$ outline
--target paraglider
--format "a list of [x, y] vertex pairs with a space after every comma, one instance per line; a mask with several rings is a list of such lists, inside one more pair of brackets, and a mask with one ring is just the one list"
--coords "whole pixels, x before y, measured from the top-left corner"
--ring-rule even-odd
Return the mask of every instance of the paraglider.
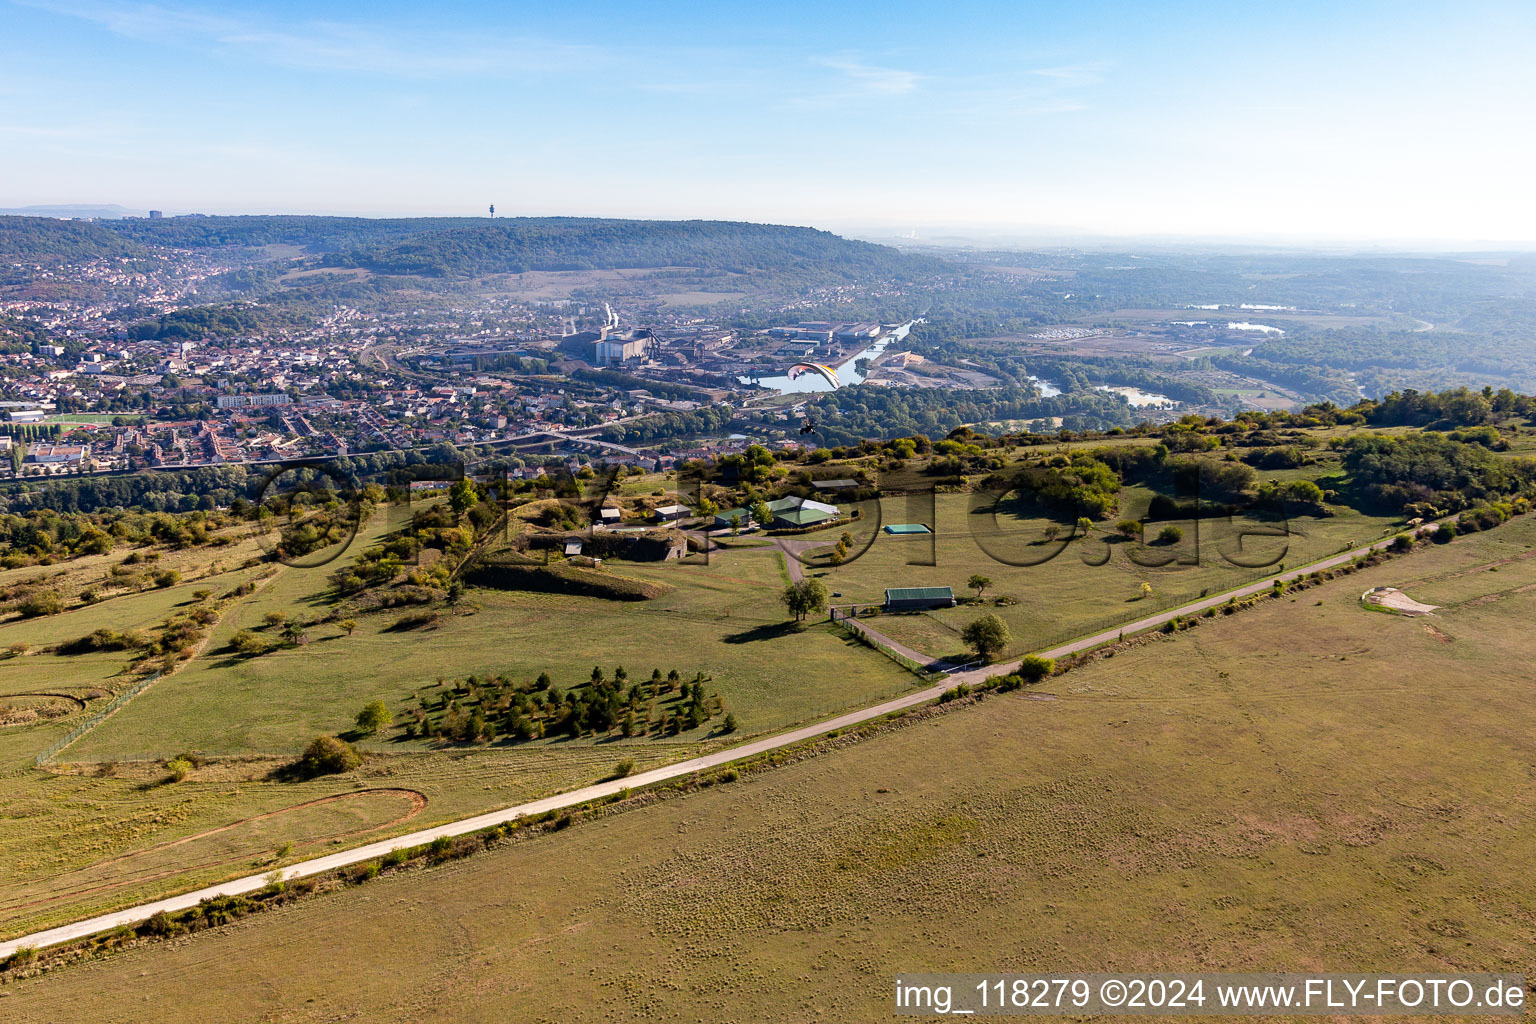
[[788, 378], [792, 381], [806, 373], [815, 373], [824, 378], [834, 390], [840, 387], [840, 382], [835, 371], [831, 367], [821, 364], [806, 362], [799, 362], [790, 367], [787, 373]]

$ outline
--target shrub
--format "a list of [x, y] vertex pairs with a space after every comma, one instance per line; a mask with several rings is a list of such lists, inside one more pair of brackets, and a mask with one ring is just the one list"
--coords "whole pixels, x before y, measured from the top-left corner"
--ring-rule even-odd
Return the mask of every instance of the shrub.
[[230, 646], [236, 653], [246, 656], [258, 656], [265, 653], [273, 648], [273, 643], [249, 630], [242, 630], [235, 635], [230, 642]]
[[441, 618], [435, 613], [427, 611], [407, 613], [400, 618], [390, 627], [390, 631], [407, 631], [428, 626], [436, 626]]
[[376, 878], [380, 870], [380, 862], [376, 860], [372, 860], [353, 866], [349, 872], [349, 880], [355, 883], [361, 883]]
[[173, 780], [177, 782], [184, 781], [194, 766], [192, 761], [186, 756], [182, 755], [168, 761], [166, 767], [171, 773]]
[[317, 736], [308, 746], [300, 757], [297, 767], [300, 774], [305, 777], [343, 773], [354, 769], [361, 765], [362, 757], [351, 745], [333, 736]]
[[1160, 530], [1157, 537], [1158, 542], [1165, 545], [1178, 543], [1182, 539], [1183, 535], [1181, 528], [1173, 525], [1167, 525]]
[[17, 607], [18, 612], [24, 617], [29, 618], [46, 616], [56, 614], [62, 609], [63, 603], [59, 595], [51, 590], [42, 590], [30, 595], [22, 600]]
[[409, 858], [409, 850], [397, 847], [385, 854], [381, 861], [382, 865], [386, 867], [394, 867], [402, 865], [408, 862]]
[[1034, 655], [1027, 655], [1021, 663], [1017, 674], [1030, 683], [1036, 683], [1053, 674], [1055, 667], [1055, 660]]
[[617, 763], [613, 776], [615, 778], [624, 778], [629, 776], [633, 773], [636, 766], [634, 760], [627, 758]]
[[10, 971], [30, 965], [37, 960], [37, 952], [34, 946], [23, 946], [18, 948], [0, 964], [0, 970]]

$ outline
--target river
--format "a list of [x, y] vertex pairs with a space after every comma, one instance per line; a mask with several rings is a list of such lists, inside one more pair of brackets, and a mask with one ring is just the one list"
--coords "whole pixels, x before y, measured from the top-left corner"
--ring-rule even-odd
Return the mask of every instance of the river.
[[[857, 363], [864, 358], [872, 360], [882, 354], [892, 342], [904, 340], [915, 325], [925, 321], [921, 318], [917, 318], [897, 326], [869, 346], [833, 367], [842, 386], [862, 384], [866, 378], [857, 368]], [[758, 377], [742, 376], [737, 379], [742, 384], [756, 383], [784, 394], [819, 393], [835, 390], [832, 386], [817, 373], [805, 373], [792, 380], [787, 374]]]

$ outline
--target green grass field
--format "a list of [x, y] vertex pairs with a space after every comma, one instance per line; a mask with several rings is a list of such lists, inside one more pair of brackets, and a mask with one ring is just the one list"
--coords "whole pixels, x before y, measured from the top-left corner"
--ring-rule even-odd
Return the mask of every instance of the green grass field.
[[[629, 602], [472, 588], [466, 601], [475, 613], [448, 616], [436, 630], [394, 630], [404, 609], [365, 615], [351, 638], [332, 625], [314, 629], [315, 642], [250, 659], [234, 658], [222, 649], [239, 629], [258, 627], [267, 611], [325, 608], [325, 570], [289, 570], [222, 621], [203, 657], [163, 685], [156, 685], [70, 750], [70, 758], [96, 761], [151, 756], [169, 750], [196, 749], [223, 754], [295, 752], [316, 733], [345, 731], [363, 704], [381, 698], [402, 713], [423, 686], [437, 679], [502, 673], [523, 680], [547, 671], [565, 689], [586, 679], [595, 664], [610, 672], [621, 664], [636, 678], [675, 668], [686, 677], [703, 670], [747, 734], [777, 728], [904, 691], [919, 682], [883, 656], [841, 639], [820, 625], [788, 629], [779, 595], [783, 584], [771, 549], [742, 548], [714, 557], [709, 566], [622, 564], [622, 574], [672, 584], [676, 589], [655, 601]], [[702, 739], [717, 722], [682, 738]], [[404, 745], [385, 740], [388, 750]]]
[[[332, 623], [311, 626], [311, 642], [248, 659], [232, 657], [227, 642], [243, 628], [274, 635], [263, 619], [270, 612], [315, 619], [340, 607], [323, 570], [282, 569], [253, 594], [229, 605], [201, 655], [152, 686], [59, 755], [61, 765], [39, 772], [31, 759], [126, 685], [127, 652], [63, 656], [39, 649], [96, 630], [147, 627], [188, 606], [195, 589], [225, 591], [266, 568], [233, 569], [260, 548], [246, 535], [231, 547], [162, 552], [153, 569], [173, 567], [191, 581], [166, 589], [135, 590], [43, 619], [0, 622], [0, 648], [25, 641], [33, 653], [0, 660], [0, 697], [43, 690], [78, 695], [88, 706], [28, 697], [0, 704], [0, 802], [8, 828], [0, 832], [0, 932], [14, 933], [260, 869], [291, 841], [290, 860], [336, 843], [359, 843], [569, 788], [610, 775], [622, 759], [644, 768], [912, 690], [920, 681], [877, 652], [843, 640], [819, 622], [790, 628], [779, 595], [788, 580], [783, 553], [759, 536], [726, 539], [708, 565], [608, 562], [613, 571], [673, 588], [655, 601], [629, 602], [473, 588], [436, 628], [397, 630], [405, 608], [360, 615], [353, 636]], [[1208, 537], [1200, 565], [1138, 566], [1128, 558], [1129, 544], [1075, 541], [1051, 561], [1033, 540], [1046, 521], [1005, 508], [1004, 534], [988, 541], [994, 551], [1042, 563], [1014, 568], [990, 558], [971, 536], [972, 509], [965, 495], [939, 495], [936, 518], [888, 498], [881, 522], [935, 521], [937, 565], [906, 564], [928, 549], [927, 538], [880, 537], [866, 555], [842, 567], [810, 567], [844, 603], [878, 603], [886, 586], [950, 585], [963, 597], [972, 572], [994, 577], [988, 596], [1009, 595], [1018, 603], [874, 619], [877, 628], [929, 655], [957, 654], [961, 627], [984, 610], [998, 612], [1014, 630], [1013, 652], [1036, 648], [1250, 580], [1265, 570], [1232, 568], [1213, 554], [1224, 540]], [[354, 775], [299, 784], [273, 781], [270, 773], [317, 734], [345, 732], [364, 703], [381, 698], [402, 718], [435, 679], [498, 674], [525, 681], [546, 670], [563, 689], [585, 680], [594, 665], [646, 679], [652, 669], [704, 672], [741, 727], [729, 740], [718, 733], [720, 718], [676, 737], [592, 737], [442, 748], [387, 732], [362, 743], [375, 757]], [[1383, 535], [1391, 522], [1341, 509], [1335, 518], [1294, 521], [1285, 562], [1292, 566]], [[125, 554], [0, 572], [0, 585], [47, 583], [69, 596], [109, 578]], [[1511, 601], [1452, 577], [1424, 581], [1411, 595], [1435, 603]], [[183, 783], [167, 784], [163, 761], [187, 750], [215, 757]], [[381, 537], [401, 516], [379, 515], [363, 531], [350, 558]], [[1514, 546], [1523, 523], [1466, 542]], [[671, 485], [654, 475], [625, 482], [635, 496]], [[1152, 495], [1128, 487], [1123, 512], [1138, 515]], [[836, 530], [790, 538], [811, 546], [836, 542]], [[1494, 578], [1515, 592], [1521, 585], [1502, 567]], [[1083, 552], [1111, 556], [1104, 566], [1084, 563]], [[1136, 599], [1142, 581], [1153, 585], [1152, 599]], [[414, 808], [407, 820], [396, 814], [403, 799]], [[870, 516], [852, 532], [877, 528]]]
[[[463, 605], [478, 608], [426, 633], [390, 630], [404, 609], [365, 615], [351, 638], [329, 624], [312, 628], [314, 642], [247, 661], [232, 660], [222, 648], [240, 628], [261, 628], [268, 611], [314, 616], [331, 609], [325, 570], [285, 569], [227, 611], [201, 656], [155, 684], [59, 755], [63, 765], [44, 773], [32, 768], [32, 757], [102, 704], [99, 697], [59, 718], [0, 728], [0, 795], [8, 826], [0, 834], [0, 932], [14, 933], [244, 873], [268, 864], [284, 842], [296, 843], [289, 860], [319, 852], [343, 831], [334, 821], [341, 810], [359, 821], [348, 842], [362, 842], [586, 784], [611, 775], [620, 761], [633, 761], [637, 771], [719, 746], [718, 718], [690, 734], [632, 741], [546, 740], [512, 747], [427, 749], [424, 744], [381, 739], [367, 744], [381, 755], [352, 776], [299, 783], [275, 782], [268, 776], [316, 733], [345, 731], [362, 703], [380, 696], [401, 710], [438, 676], [504, 672], [522, 679], [548, 669], [564, 688], [585, 679], [594, 663], [648, 677], [651, 667], [706, 672], [741, 725], [733, 740], [906, 691], [920, 682], [883, 656], [835, 636], [823, 625], [787, 630], [778, 595], [784, 584], [777, 550], [744, 540], [706, 566], [625, 565], [624, 573], [671, 583], [677, 588], [657, 601], [637, 603], [471, 589]], [[151, 625], [191, 600], [186, 584], [0, 627], [0, 637], [50, 643], [103, 628]], [[0, 694], [46, 688], [90, 697], [94, 689], [117, 690], [125, 652], [67, 656], [39, 653], [0, 661]], [[428, 802], [411, 820], [395, 822], [387, 811], [397, 803], [304, 806], [361, 787], [412, 790]], [[163, 760], [189, 749], [234, 756], [214, 760], [180, 784], [167, 784]], [[215, 581], [224, 590], [254, 570]]]
[[[872, 1021], [890, 1018], [890, 981], [898, 971], [1099, 970], [1536, 971], [1536, 886], [1528, 867], [1536, 820], [1529, 740], [1536, 723], [1528, 669], [1536, 653], [1536, 522], [1526, 517], [1486, 534], [1464, 537], [1092, 664], [1021, 694], [999, 696], [835, 752], [433, 869], [393, 876], [169, 945], [133, 950], [10, 987], [8, 1020], [135, 1019], [152, 1005], [157, 1020], [551, 1020]], [[1371, 613], [1360, 608], [1359, 593], [1386, 584], [1445, 607], [1428, 619]]]
[[[880, 604], [886, 587], [950, 586], [958, 599], [975, 596], [966, 583], [974, 573], [992, 578], [983, 603], [920, 614], [880, 615], [870, 625], [898, 641], [932, 656], [964, 656], [960, 633], [966, 623], [991, 612], [1007, 621], [1013, 638], [1008, 654], [1037, 650], [1212, 593], [1230, 589], [1272, 573], [1274, 568], [1244, 568], [1227, 561], [1226, 554], [1246, 563], [1274, 560], [1292, 568], [1383, 537], [1399, 520], [1365, 515], [1344, 507], [1328, 518], [1299, 517], [1288, 520], [1289, 537], [1237, 540], [1238, 527], [1211, 519], [1201, 523], [1198, 549], [1193, 522], [1179, 523], [1186, 536], [1177, 545], [1140, 545], [1120, 540], [1109, 523], [1098, 524], [1089, 540], [1044, 542], [1043, 529], [1052, 522], [1011, 504], [998, 516], [978, 512], [971, 496], [939, 494], [933, 499], [937, 522], [934, 538], [878, 536], [864, 554], [842, 566], [807, 569], [841, 596], [835, 604]], [[1122, 496], [1121, 512], [1132, 519], [1145, 513], [1152, 494], [1142, 488], [1127, 488]], [[884, 501], [883, 522], [907, 522], [913, 514], [902, 497]], [[872, 521], [856, 528], [854, 550], [859, 551], [873, 528]], [[1000, 596], [1018, 602], [1001, 608], [991, 603]], [[1150, 599], [1139, 597], [1143, 581], [1153, 587]], [[833, 531], [821, 536], [828, 545], [837, 541]], [[1261, 528], [1256, 519], [1241, 528]], [[910, 565], [931, 558], [935, 565]]]

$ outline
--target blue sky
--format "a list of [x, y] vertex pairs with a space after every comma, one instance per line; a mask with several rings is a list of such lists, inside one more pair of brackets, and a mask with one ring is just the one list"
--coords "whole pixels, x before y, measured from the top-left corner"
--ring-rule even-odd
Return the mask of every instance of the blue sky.
[[0, 0], [0, 206], [91, 201], [172, 211], [478, 215], [493, 201], [501, 213], [743, 218], [869, 231], [1069, 232], [1291, 239], [1536, 241], [1531, 167], [1536, 166], [1536, 3], [964, 3], [432, 3], [128, 3], [111, 0]]

